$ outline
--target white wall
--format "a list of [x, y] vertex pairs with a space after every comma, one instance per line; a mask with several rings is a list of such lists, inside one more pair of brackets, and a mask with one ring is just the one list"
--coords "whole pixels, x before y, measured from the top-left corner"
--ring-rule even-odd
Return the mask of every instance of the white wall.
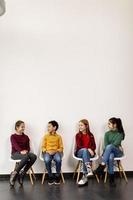
[[[131, 0], [93, 0], [63, 0], [46, 0], [6, 0], [7, 9], [6, 14], [0, 18], [0, 133], [1, 137], [0, 142], [0, 174], [8, 174], [12, 170], [13, 166], [8, 160], [10, 154], [9, 150], [8, 139], [14, 131], [14, 124], [17, 119], [25, 120], [27, 128], [26, 132], [32, 139], [35, 145], [36, 152], [39, 153], [39, 148], [40, 140], [44, 133], [48, 121], [55, 118], [60, 124], [60, 131], [64, 141], [65, 151], [65, 155], [63, 163], [63, 170], [70, 173], [74, 168], [74, 163], [71, 155], [72, 141], [74, 136], [77, 131], [77, 123], [80, 119], [85, 118], [89, 119], [92, 131], [98, 140], [105, 132], [108, 118], [114, 116], [122, 118], [126, 133], [126, 138], [124, 144], [127, 158], [124, 162], [125, 170], [133, 170], [132, 154], [133, 128], [132, 118], [133, 108], [132, 104], [133, 100], [133, 82], [132, 78], [133, 70], [132, 66], [133, 38], [133, 11], [133, 4]], [[38, 160], [35, 166], [35, 172], [42, 172], [43, 164]]]

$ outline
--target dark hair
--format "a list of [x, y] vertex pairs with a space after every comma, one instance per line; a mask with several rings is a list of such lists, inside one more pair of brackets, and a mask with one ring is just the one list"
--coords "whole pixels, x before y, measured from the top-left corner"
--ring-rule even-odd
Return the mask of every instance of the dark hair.
[[52, 124], [53, 127], [56, 127], [56, 131], [59, 127], [59, 124], [54, 120], [50, 121], [47, 123]]
[[15, 130], [22, 124], [24, 124], [24, 122], [20, 120], [16, 122], [15, 125]]
[[120, 118], [111, 117], [113, 118], [110, 118], [109, 120], [112, 124], [116, 124], [119, 134], [120, 132], [123, 136], [123, 140], [125, 138], [125, 134], [122, 123], [122, 122]]

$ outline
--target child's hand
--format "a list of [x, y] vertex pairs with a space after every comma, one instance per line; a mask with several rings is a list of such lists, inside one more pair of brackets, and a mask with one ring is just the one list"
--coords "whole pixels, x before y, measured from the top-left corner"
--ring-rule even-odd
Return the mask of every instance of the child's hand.
[[93, 155], [94, 157], [94, 153], [92, 149], [91, 151], [90, 147], [88, 150], [92, 157]]
[[24, 155], [29, 151], [26, 150], [24, 150], [20, 152], [23, 156]]
[[53, 155], [57, 152], [52, 151], [48, 151], [50, 152], [46, 152], [49, 153], [51, 155]]

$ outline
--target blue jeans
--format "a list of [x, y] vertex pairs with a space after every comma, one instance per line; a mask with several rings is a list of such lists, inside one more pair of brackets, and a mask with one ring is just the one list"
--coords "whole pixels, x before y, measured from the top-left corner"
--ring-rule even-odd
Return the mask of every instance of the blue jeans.
[[83, 162], [83, 174], [87, 174], [88, 172], [87, 173], [86, 163], [89, 163], [90, 161], [91, 156], [87, 148], [83, 148], [79, 150], [78, 149], [77, 156], [77, 157], [82, 158]]
[[44, 160], [46, 168], [48, 172], [48, 175], [51, 176], [52, 176], [52, 173], [51, 164], [52, 161], [53, 159], [56, 165], [56, 172], [58, 177], [60, 174], [61, 169], [62, 159], [63, 153], [58, 152], [56, 153], [52, 155], [51, 155], [48, 153], [43, 153]]
[[108, 169], [109, 174], [114, 174], [114, 169], [113, 171], [114, 165], [114, 158], [116, 157], [120, 157], [124, 154], [123, 153], [119, 148], [114, 146], [115, 145], [110, 144], [108, 145], [107, 145], [105, 149], [103, 154], [103, 158], [102, 160], [106, 165], [107, 163]]

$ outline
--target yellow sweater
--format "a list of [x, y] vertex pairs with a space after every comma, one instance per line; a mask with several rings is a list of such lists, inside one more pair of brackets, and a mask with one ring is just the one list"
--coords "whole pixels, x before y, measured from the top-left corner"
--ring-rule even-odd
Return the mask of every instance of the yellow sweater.
[[62, 139], [60, 135], [56, 133], [53, 135], [49, 133], [46, 133], [44, 137], [43, 136], [42, 147], [42, 152], [58, 152], [56, 151], [60, 152], [63, 152], [63, 144]]

